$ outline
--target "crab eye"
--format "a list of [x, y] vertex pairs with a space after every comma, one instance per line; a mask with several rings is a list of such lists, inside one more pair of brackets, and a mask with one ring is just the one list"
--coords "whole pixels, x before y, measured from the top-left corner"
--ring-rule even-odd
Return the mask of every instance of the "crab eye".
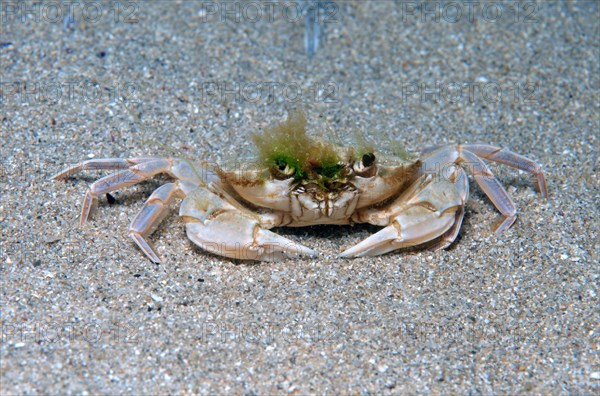
[[372, 153], [367, 153], [363, 155], [362, 160], [362, 165], [366, 168], [372, 165], [375, 161], [375, 155]]
[[373, 153], [365, 153], [361, 158], [361, 159], [356, 161], [353, 165], [353, 170], [356, 174], [360, 176], [365, 177], [373, 176], [377, 171], [376, 167], [374, 166], [376, 158]]
[[290, 167], [286, 162], [282, 161], [277, 161], [275, 165], [276, 175], [282, 177], [288, 177], [294, 175], [295, 172], [294, 168]]

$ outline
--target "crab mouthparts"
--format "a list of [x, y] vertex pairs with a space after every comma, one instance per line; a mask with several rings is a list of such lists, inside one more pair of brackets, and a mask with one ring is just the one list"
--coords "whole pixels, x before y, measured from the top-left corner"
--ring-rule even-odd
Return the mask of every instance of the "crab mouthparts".
[[354, 186], [346, 181], [332, 180], [305, 180], [298, 185], [295, 190], [300, 193], [307, 193], [313, 196], [315, 200], [320, 201], [333, 200], [343, 191], [352, 190]]

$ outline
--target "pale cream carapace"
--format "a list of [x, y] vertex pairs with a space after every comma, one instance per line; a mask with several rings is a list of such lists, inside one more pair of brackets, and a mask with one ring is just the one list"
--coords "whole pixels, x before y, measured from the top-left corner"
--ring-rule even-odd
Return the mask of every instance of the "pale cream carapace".
[[516, 208], [511, 198], [486, 165], [482, 158], [523, 170], [533, 174], [542, 197], [547, 197], [545, 177], [539, 165], [517, 153], [483, 144], [464, 144], [425, 149], [420, 159], [387, 161], [372, 149], [340, 148], [309, 138], [304, 131], [306, 122], [302, 111], [291, 112], [286, 121], [274, 127], [263, 141], [256, 141], [263, 146], [263, 159], [251, 166], [241, 166], [228, 170], [206, 163], [196, 166], [187, 160], [151, 156], [125, 159], [115, 158], [86, 160], [55, 175], [54, 179], [66, 178], [82, 170], [119, 170], [91, 184], [84, 200], [81, 217], [82, 225], [88, 220], [93, 203], [99, 196], [141, 182], [163, 172], [174, 179], [155, 190], [131, 224], [129, 234], [150, 260], [160, 262], [159, 257], [147, 239], [163, 218], [170, 202], [175, 198], [183, 198], [179, 213], [184, 222], [189, 239], [203, 249], [217, 255], [238, 259], [273, 261], [286, 257], [315, 256], [316, 251], [268, 230], [274, 227], [366, 223], [385, 227], [342, 253], [338, 257], [354, 257], [379, 255], [404, 247], [424, 244], [435, 250], [447, 247], [457, 236], [462, 222], [469, 193], [467, 170], [472, 173], [476, 182], [503, 216], [495, 232], [501, 232], [512, 225], [516, 217]]

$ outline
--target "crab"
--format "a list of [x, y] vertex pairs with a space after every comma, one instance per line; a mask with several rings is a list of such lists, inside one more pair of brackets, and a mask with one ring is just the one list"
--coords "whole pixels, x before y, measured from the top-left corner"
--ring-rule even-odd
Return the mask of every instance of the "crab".
[[152, 262], [159, 263], [160, 259], [148, 238], [165, 216], [170, 203], [176, 198], [183, 198], [178, 214], [183, 220], [188, 238], [200, 248], [217, 255], [235, 259], [271, 261], [302, 256], [314, 257], [317, 253], [309, 248], [271, 231], [275, 227], [298, 227], [316, 225], [343, 225], [367, 223], [384, 228], [338, 255], [343, 258], [380, 255], [403, 248], [421, 244], [435, 251], [448, 247], [458, 235], [462, 223], [469, 194], [468, 172], [502, 215], [494, 229], [498, 234], [510, 227], [516, 219], [516, 207], [508, 193], [494, 176], [483, 159], [507, 165], [531, 173], [543, 198], [547, 196], [546, 180], [540, 166], [532, 160], [508, 150], [484, 144], [449, 145], [425, 149], [418, 160], [405, 155], [389, 158], [366, 143], [344, 148], [309, 137], [306, 132], [306, 117], [300, 110], [289, 112], [287, 120], [253, 136], [258, 152], [257, 161], [228, 169], [207, 163], [196, 166], [186, 159], [152, 156], [85, 160], [58, 173], [53, 179], [63, 179], [83, 170], [118, 170], [92, 183], [83, 202], [80, 221], [82, 225], [88, 221], [93, 204], [100, 196], [144, 181], [162, 173], [174, 179], [154, 191], [130, 225], [129, 235]]

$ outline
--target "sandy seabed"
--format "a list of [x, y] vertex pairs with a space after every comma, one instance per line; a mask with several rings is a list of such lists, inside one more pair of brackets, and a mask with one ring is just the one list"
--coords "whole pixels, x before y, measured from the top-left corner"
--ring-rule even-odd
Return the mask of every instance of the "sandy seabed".
[[[596, 1], [483, 3], [470, 11], [468, 3], [365, 1], [338, 1], [319, 16], [324, 35], [314, 56], [309, 58], [304, 47], [305, 20], [294, 13], [301, 3], [216, 2], [82, 2], [71, 15], [45, 2], [2, 3], [0, 46], [0, 188], [0, 311], [1, 315], [0, 386], [3, 394], [230, 393], [240, 394], [325, 393], [358, 394], [598, 394], [600, 385], [598, 338], [599, 120], [599, 10]], [[548, 181], [549, 198], [541, 199], [528, 175], [502, 166], [491, 167], [520, 210], [516, 224], [499, 236], [489, 230], [498, 213], [473, 180], [464, 224], [456, 243], [444, 251], [408, 250], [373, 258], [339, 260], [335, 255], [377, 230], [370, 226], [282, 229], [277, 232], [321, 252], [317, 258], [255, 264], [220, 258], [193, 247], [174, 211], [151, 238], [163, 261], [159, 266], [149, 262], [127, 236], [129, 222], [161, 179], [113, 193], [115, 204], [102, 199], [88, 226], [79, 227], [78, 218], [87, 184], [97, 177], [92, 171], [59, 183], [48, 178], [66, 165], [88, 158], [172, 155], [214, 162], [243, 158], [252, 150], [250, 134], [280, 119], [294, 106], [307, 110], [311, 133], [345, 138], [358, 132], [375, 141], [400, 142], [412, 152], [434, 144], [481, 142], [509, 148], [541, 163]]]

